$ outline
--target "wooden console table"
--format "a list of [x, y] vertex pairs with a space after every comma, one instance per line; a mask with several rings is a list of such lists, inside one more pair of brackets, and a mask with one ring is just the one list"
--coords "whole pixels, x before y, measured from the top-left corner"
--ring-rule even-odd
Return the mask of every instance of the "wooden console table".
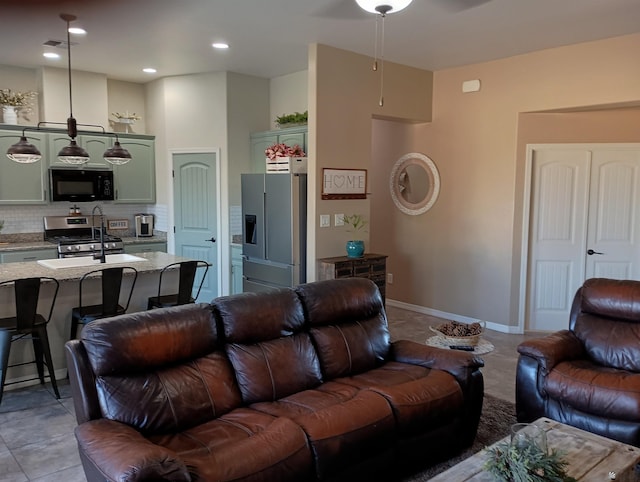
[[369, 253], [359, 258], [350, 258], [346, 256], [323, 258], [318, 260], [318, 280], [335, 279], [353, 277], [360, 277], [367, 278], [373, 281], [378, 287], [384, 303], [386, 292], [386, 255]]

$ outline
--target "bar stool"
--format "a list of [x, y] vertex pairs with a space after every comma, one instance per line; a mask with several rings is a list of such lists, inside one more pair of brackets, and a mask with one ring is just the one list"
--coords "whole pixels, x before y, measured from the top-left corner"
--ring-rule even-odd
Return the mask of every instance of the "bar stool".
[[[199, 260], [191, 260], [180, 262], [172, 263], [164, 267], [160, 273], [157, 296], [148, 298], [148, 309], [166, 307], [194, 303], [198, 297], [211, 264], [205, 261]], [[179, 266], [179, 284], [177, 293], [167, 294], [162, 294], [163, 274]], [[204, 268], [204, 272], [200, 280], [196, 294], [193, 297], [193, 293], [196, 271], [200, 268]]]
[[[128, 309], [137, 278], [138, 272], [135, 268], [127, 266], [120, 266], [100, 269], [87, 272], [81, 279], [79, 283], [79, 306], [72, 309], [72, 314], [70, 340], [76, 338], [77, 334], [78, 325], [84, 325], [95, 320], [123, 314]], [[101, 279], [101, 290], [102, 300], [101, 304], [87, 305], [83, 304], [83, 286], [88, 280], [96, 278], [98, 275]], [[122, 280], [124, 275], [129, 273], [133, 274], [133, 280], [129, 291], [121, 293], [122, 289]], [[119, 301], [121, 294], [125, 294], [127, 297], [126, 305], [122, 306]]]
[[[46, 327], [51, 318], [59, 288], [59, 283], [56, 279], [48, 277], [35, 277], [11, 280], [0, 283], [0, 288], [10, 284], [14, 284], [14, 305], [16, 309], [15, 316], [0, 319], [0, 402], [1, 404], [7, 371], [9, 367], [35, 363], [37, 367], [38, 377], [19, 381], [21, 382], [39, 379], [44, 385], [44, 365], [46, 365], [55, 395], [59, 400], [60, 396], [57, 386]], [[33, 343], [35, 357], [33, 361], [9, 365], [9, 356], [11, 344], [16, 341], [30, 339]], [[41, 283], [50, 282], [55, 284], [55, 289], [47, 317], [37, 313]], [[7, 384], [19, 383], [11, 382]]]

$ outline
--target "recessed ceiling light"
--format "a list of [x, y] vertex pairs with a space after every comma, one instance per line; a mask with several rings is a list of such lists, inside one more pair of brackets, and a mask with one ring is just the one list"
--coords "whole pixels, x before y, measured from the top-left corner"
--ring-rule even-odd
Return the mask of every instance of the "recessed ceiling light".
[[148, 73], [155, 73], [158, 71], [154, 68], [143, 68], [143, 72]]
[[217, 43], [213, 43], [212, 46], [213, 47], [217, 49], [228, 49], [229, 47], [229, 45], [225, 43], [219, 42], [215, 42]]
[[60, 57], [61, 56], [57, 53], [53, 52], [44, 52], [43, 55], [45, 58], [52, 59], [59, 59]]
[[69, 33], [79, 35], [84, 35], [87, 33], [85, 29], [78, 27], [71, 27], [68, 29]]

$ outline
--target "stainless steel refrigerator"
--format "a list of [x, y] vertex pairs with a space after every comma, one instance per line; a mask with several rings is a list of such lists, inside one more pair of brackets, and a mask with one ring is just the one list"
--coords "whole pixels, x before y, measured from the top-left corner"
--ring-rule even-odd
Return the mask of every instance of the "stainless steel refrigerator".
[[243, 254], [243, 292], [261, 292], [283, 287], [292, 287], [306, 281], [307, 174], [269, 173], [267, 174], [242, 174], [241, 179]]

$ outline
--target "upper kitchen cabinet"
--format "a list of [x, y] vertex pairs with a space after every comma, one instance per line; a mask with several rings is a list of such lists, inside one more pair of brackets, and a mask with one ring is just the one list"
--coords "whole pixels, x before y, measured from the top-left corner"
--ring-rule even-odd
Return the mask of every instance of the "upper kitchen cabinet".
[[278, 129], [276, 130], [252, 133], [250, 137], [250, 145], [252, 172], [257, 173], [266, 173], [265, 150], [272, 145], [282, 143], [291, 147], [298, 145], [307, 153], [307, 125], [297, 127]]
[[[103, 155], [106, 150], [112, 145], [115, 138], [111, 136], [97, 135], [88, 135], [82, 134], [77, 137], [76, 142], [88, 152], [90, 159], [87, 163], [79, 166], [72, 166], [81, 169], [92, 169], [111, 170], [112, 165], [105, 161]], [[57, 159], [57, 153], [63, 148], [70, 144], [70, 139], [66, 133], [56, 133], [50, 132], [48, 135], [49, 167], [56, 168], [67, 168], [73, 167], [62, 162]]]
[[126, 164], [113, 166], [115, 187], [116, 203], [138, 203], [151, 204], [155, 203], [155, 163], [154, 140], [150, 137], [145, 139], [140, 136], [136, 138], [120, 135], [120, 145], [131, 153], [132, 159]]
[[21, 130], [0, 130], [0, 204], [46, 204], [48, 200], [48, 184], [46, 159], [47, 151], [46, 134], [38, 132], [25, 132], [28, 141], [33, 144], [39, 149], [43, 156], [40, 161], [30, 164], [20, 164], [10, 160], [6, 156], [6, 152], [9, 147], [19, 141], [21, 134]]

